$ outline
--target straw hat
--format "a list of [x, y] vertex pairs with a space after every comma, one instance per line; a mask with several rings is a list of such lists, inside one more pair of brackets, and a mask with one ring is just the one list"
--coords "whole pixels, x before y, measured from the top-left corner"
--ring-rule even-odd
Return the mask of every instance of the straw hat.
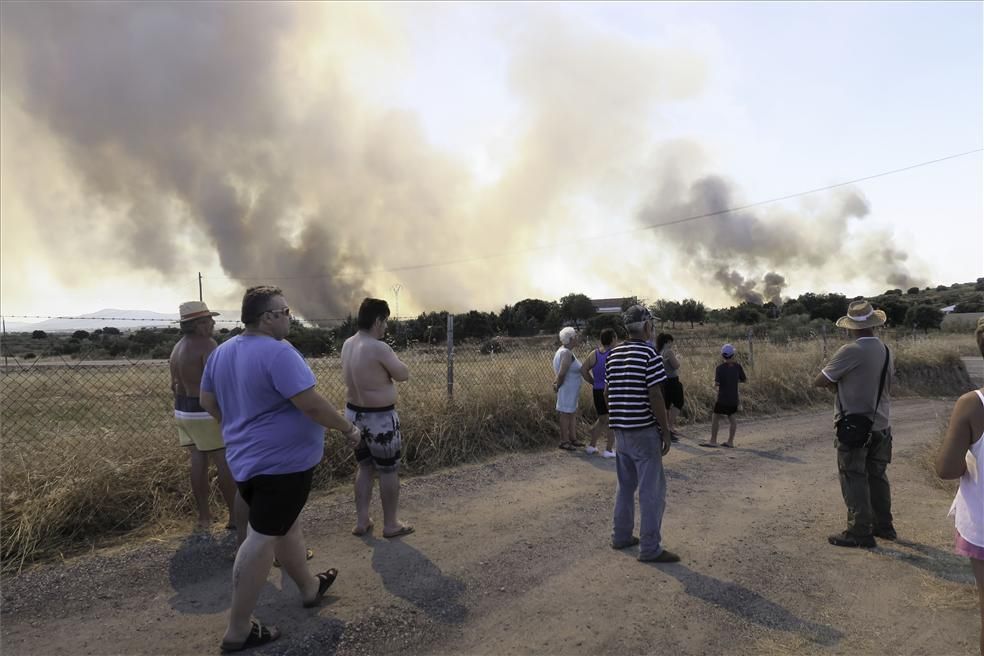
[[871, 328], [883, 325], [886, 321], [886, 315], [884, 311], [874, 309], [868, 300], [860, 300], [851, 302], [848, 309], [847, 315], [838, 319], [835, 325], [840, 328], [855, 330]]
[[180, 304], [180, 322], [190, 321], [201, 318], [219, 316], [219, 313], [210, 311], [205, 303], [201, 301], [191, 301]]

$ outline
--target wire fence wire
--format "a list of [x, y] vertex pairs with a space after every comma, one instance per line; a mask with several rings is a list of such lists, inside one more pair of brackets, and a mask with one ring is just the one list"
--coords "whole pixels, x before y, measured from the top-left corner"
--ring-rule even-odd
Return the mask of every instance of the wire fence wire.
[[[84, 351], [70, 357], [39, 350], [33, 359], [0, 358], [0, 429], [6, 464], [30, 467], [32, 462], [89, 457], [100, 454], [115, 461], [154, 455], [179, 446], [174, 420], [168, 361], [161, 359], [90, 360]], [[551, 361], [554, 349], [545, 340], [525, 345], [518, 339], [511, 346], [500, 346], [498, 352], [482, 353], [480, 344], [414, 345], [399, 351], [397, 356], [410, 367], [411, 381], [398, 385], [401, 420], [407, 438], [413, 439], [415, 413], [455, 413], [455, 408], [479, 399], [521, 397], [543, 406], [544, 411], [552, 410]], [[338, 355], [306, 359], [317, 379], [316, 389], [341, 410], [347, 394]]]
[[[83, 351], [70, 357], [41, 351], [32, 360], [0, 357], [0, 440], [3, 450], [3, 473], [54, 460], [99, 458], [119, 463], [138, 458], [160, 455], [178, 446], [168, 363], [163, 359], [134, 359], [92, 360]], [[552, 421], [554, 410], [552, 358], [559, 343], [553, 335], [534, 338], [495, 338], [495, 349], [488, 349], [489, 341], [426, 345], [411, 344], [397, 353], [410, 369], [410, 381], [398, 385], [400, 414], [406, 443], [429, 439], [427, 433], [437, 424], [449, 425], [464, 406], [468, 412], [489, 412], [488, 407], [517, 408]], [[786, 349], [796, 358], [806, 357], [816, 367], [844, 341], [842, 337], [821, 332], [761, 334], [738, 328], [726, 341], [734, 342], [742, 362], [753, 369], [761, 356]], [[713, 380], [713, 364], [722, 343], [721, 336], [699, 338], [678, 333], [674, 348], [684, 355], [686, 377]], [[307, 359], [318, 380], [316, 389], [340, 409], [344, 407], [346, 392], [338, 355]], [[342, 447], [343, 439], [330, 433], [326, 458], [334, 458], [333, 471], [339, 472], [337, 459], [351, 459], [352, 453]], [[595, 420], [589, 385], [582, 385], [580, 404], [584, 421]], [[580, 359], [586, 358], [595, 344], [583, 343], [574, 350]], [[683, 414], [699, 417], [701, 409], [690, 406], [690, 394]]]

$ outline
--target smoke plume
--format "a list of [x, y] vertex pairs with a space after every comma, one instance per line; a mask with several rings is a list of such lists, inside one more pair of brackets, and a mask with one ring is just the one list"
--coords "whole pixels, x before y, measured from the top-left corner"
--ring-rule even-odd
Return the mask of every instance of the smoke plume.
[[[490, 309], [570, 279], [597, 284], [604, 293], [646, 294], [638, 282], [647, 265], [639, 243], [635, 260], [610, 257], [602, 240], [582, 248], [568, 243], [578, 230], [603, 231], [602, 217], [632, 217], [640, 194], [640, 173], [652, 163], [652, 130], [660, 105], [700, 95], [707, 77], [706, 62], [687, 47], [658, 47], [547, 7], [524, 5], [498, 37], [509, 53], [504, 82], [517, 110], [503, 129], [503, 151], [481, 185], [471, 173], [475, 167], [433, 145], [416, 113], [375, 97], [411, 64], [406, 14], [384, 5], [329, 3], [3, 3], [0, 7], [0, 67], [5, 241], [15, 243], [40, 216], [51, 239], [40, 239], [50, 266], [67, 286], [135, 270], [167, 279], [188, 278], [216, 259], [227, 276], [241, 284], [278, 283], [302, 316], [336, 318], [353, 311], [362, 295], [382, 296], [395, 281], [403, 284], [403, 308]], [[801, 214], [743, 212], [662, 229], [660, 234], [696, 276], [736, 296], [778, 300], [790, 271], [821, 267], [842, 251], [847, 224], [869, 212], [860, 191], [832, 195], [825, 209]], [[645, 225], [728, 208], [741, 200], [724, 177], [684, 175], [681, 163], [658, 151], [655, 159], [664, 170], [638, 217]], [[860, 261], [894, 281], [906, 280], [905, 256], [878, 238]], [[435, 27], [447, 17], [434, 7]], [[859, 253], [837, 255], [856, 263]], [[523, 257], [487, 258], [513, 252]]]
[[851, 239], [855, 225], [870, 213], [869, 203], [859, 189], [847, 188], [825, 194], [818, 205], [795, 212], [774, 206], [723, 213], [746, 202], [725, 177], [711, 175], [698, 177], [688, 184], [681, 177], [687, 166], [671, 156], [664, 165], [678, 173], [663, 175], [637, 217], [640, 223], [648, 227], [715, 213], [710, 217], [658, 228], [658, 236], [688, 251], [688, 266], [696, 275], [714, 281], [732, 300], [760, 304], [769, 301], [780, 305], [787, 280], [778, 270], [793, 271], [820, 270], [840, 264], [840, 273], [899, 286], [900, 281], [914, 279], [905, 269], [906, 253], [887, 245], [891, 236], [876, 230], [866, 231], [861, 239]]

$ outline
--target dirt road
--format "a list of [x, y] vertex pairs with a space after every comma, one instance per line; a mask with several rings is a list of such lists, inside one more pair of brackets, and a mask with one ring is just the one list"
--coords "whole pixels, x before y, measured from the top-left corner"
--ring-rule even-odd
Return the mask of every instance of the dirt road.
[[[976, 646], [978, 614], [968, 562], [951, 554], [952, 529], [945, 516], [951, 495], [936, 486], [921, 462], [927, 442], [937, 435], [949, 405], [938, 401], [914, 400], [894, 404], [895, 460], [890, 470], [900, 541], [869, 551], [829, 547], [824, 536], [842, 528], [844, 513], [837, 483], [829, 411], [740, 423], [736, 451], [698, 449], [707, 427], [695, 426], [666, 459], [669, 487], [664, 543], [684, 558], [680, 565], [639, 564], [635, 549], [617, 553], [608, 547], [615, 480], [614, 462], [558, 450], [508, 455], [490, 462], [405, 481], [402, 507], [418, 533], [398, 541], [350, 536], [353, 515], [348, 489], [310, 501], [303, 520], [316, 567], [338, 566], [339, 578], [321, 609], [302, 610], [294, 585], [273, 571], [256, 615], [280, 627], [285, 636], [257, 654], [527, 654], [661, 653], [666, 654], [970, 654]], [[86, 556], [67, 564], [40, 568], [3, 582], [3, 648], [10, 654], [216, 654], [229, 602], [229, 537], [217, 533], [210, 538], [178, 537]]]

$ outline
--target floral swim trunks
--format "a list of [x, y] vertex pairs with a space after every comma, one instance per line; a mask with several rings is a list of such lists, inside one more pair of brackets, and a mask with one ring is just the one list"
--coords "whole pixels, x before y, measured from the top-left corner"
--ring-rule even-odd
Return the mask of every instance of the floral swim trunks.
[[401, 455], [402, 441], [399, 418], [394, 406], [375, 408], [360, 407], [347, 402], [345, 414], [346, 418], [359, 428], [363, 439], [355, 448], [355, 459], [360, 464], [371, 463], [379, 473], [397, 472]]

